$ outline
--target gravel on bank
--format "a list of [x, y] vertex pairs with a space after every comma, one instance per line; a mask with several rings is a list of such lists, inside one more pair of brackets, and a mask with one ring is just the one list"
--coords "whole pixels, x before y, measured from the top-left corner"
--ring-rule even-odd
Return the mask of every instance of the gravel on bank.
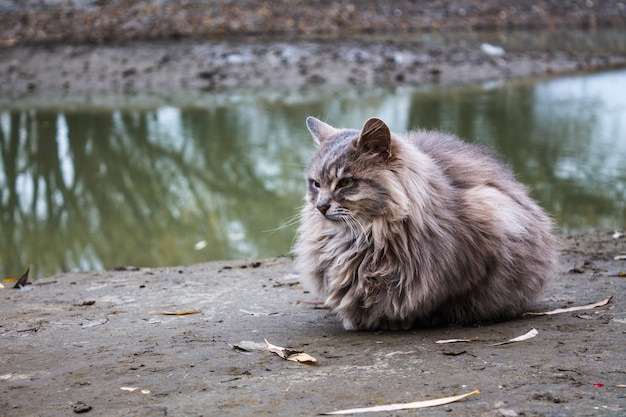
[[585, 1], [571, 0], [555, 2], [503, 0], [448, 2], [435, 0], [380, 2], [369, 0], [339, 2], [327, 0], [293, 1], [222, 0], [218, 1], [166, 0], [141, 1], [127, 0], [102, 1], [98, 0], [0, 0], [0, 96], [9, 99], [32, 93], [88, 94], [101, 92], [158, 93], [189, 89], [204, 90], [270, 87], [402, 85], [467, 82], [577, 71], [592, 71], [626, 66], [626, 50], [619, 38], [617, 49], [590, 48], [584, 51], [567, 49], [547, 39], [540, 49], [526, 43], [513, 51], [484, 50], [476, 40], [459, 42], [430, 42], [425, 39], [446, 37], [515, 29], [551, 30], [558, 28], [616, 31], [618, 39], [626, 26], [626, 3], [622, 1]]
[[435, 0], [416, 1], [404, 0], [389, 2], [370, 0], [355, 0], [344, 2], [329, 0], [304, 1], [220, 0], [209, 1], [189, 0], [156, 0], [148, 1], [126, 0], [79, 0], [69, 1], [47, 0], [0, 0], [0, 45], [56, 43], [117, 43], [138, 40], [197, 38], [278, 34], [301, 37], [351, 34], [369, 32], [398, 33], [449, 30], [490, 30], [569, 27], [588, 28], [607, 27], [626, 28], [626, 4], [619, 0], [564, 0], [551, 2], [539, 0], [522, 1], [514, 0], [466, 0], [459, 2]]
[[371, 86], [376, 85], [421, 85], [431, 83], [465, 83], [537, 75], [626, 67], [626, 53], [600, 52], [577, 53], [553, 51], [509, 52], [501, 56], [488, 55], [478, 47], [429, 46], [417, 43], [404, 43], [348, 41], [337, 44], [327, 42], [299, 41], [293, 42], [181, 41], [177, 42], [137, 42], [123, 46], [96, 46], [90, 45], [33, 47], [29, 46], [0, 49], [0, 95], [10, 99], [34, 93], [81, 94], [117, 92], [122, 93], [164, 93], [182, 90], [213, 90], [239, 88], [278, 88]]

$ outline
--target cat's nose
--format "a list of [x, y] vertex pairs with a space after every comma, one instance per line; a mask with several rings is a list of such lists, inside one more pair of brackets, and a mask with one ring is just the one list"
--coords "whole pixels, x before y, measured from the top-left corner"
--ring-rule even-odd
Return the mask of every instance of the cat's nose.
[[330, 207], [330, 203], [328, 202], [318, 202], [316, 206], [316, 208], [321, 214], [325, 215], [328, 210]]

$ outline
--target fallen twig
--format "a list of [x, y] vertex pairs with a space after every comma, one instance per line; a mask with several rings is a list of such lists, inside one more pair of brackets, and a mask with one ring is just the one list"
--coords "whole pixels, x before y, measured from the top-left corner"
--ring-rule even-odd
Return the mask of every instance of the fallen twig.
[[373, 412], [394, 411], [408, 409], [414, 409], [425, 408], [443, 405], [458, 401], [475, 394], [480, 394], [480, 390], [476, 390], [474, 391], [460, 395], [429, 400], [419, 401], [407, 403], [402, 403], [369, 407], [363, 408], [357, 408], [335, 411], [334, 412], [322, 413], [322, 415], [337, 415], [356, 414]]
[[523, 313], [523, 316], [534, 316], [551, 315], [570, 312], [578, 311], [587, 310], [603, 306], [608, 304], [612, 300], [612, 296], [609, 296], [599, 302], [582, 306], [563, 308], [553, 310], [545, 312], [529, 312]]
[[467, 343], [475, 341], [479, 340], [478, 339], [478, 337], [476, 337], [472, 339], [451, 339], [439, 340], [435, 341], [435, 343], [440, 344], [461, 343]]
[[488, 345], [489, 346], [499, 346], [512, 343], [523, 341], [533, 338], [538, 335], [538, 331], [534, 328], [533, 327], [530, 331], [518, 337], [510, 339], [509, 340]]
[[154, 311], [150, 311], [146, 314], [149, 315], [187, 315], [200, 313], [203, 311], [199, 310], [175, 311], [168, 311], [156, 310]]

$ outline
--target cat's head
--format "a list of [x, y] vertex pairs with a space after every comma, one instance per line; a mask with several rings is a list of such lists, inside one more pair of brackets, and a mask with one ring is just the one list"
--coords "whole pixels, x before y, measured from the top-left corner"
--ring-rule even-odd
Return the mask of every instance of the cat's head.
[[392, 169], [395, 158], [392, 135], [387, 125], [380, 119], [372, 118], [367, 121], [362, 130], [346, 129], [338, 129], [310, 116], [306, 123], [319, 148], [307, 171], [307, 199], [309, 211], [315, 215], [330, 221], [342, 222], [349, 225], [357, 220], [360, 225], [377, 217], [384, 216], [392, 220], [404, 216], [406, 197]]

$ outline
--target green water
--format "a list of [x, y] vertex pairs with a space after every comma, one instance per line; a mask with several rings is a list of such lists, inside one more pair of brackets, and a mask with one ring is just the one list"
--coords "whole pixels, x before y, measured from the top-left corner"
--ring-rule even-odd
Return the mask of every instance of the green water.
[[17, 276], [30, 265], [34, 277], [74, 270], [107, 269], [122, 265], [169, 266], [223, 259], [267, 257], [288, 254], [296, 225], [280, 228], [296, 216], [304, 190], [302, 171], [315, 148], [303, 124], [307, 115], [320, 117], [337, 126], [360, 127], [369, 116], [381, 116], [396, 132], [418, 127], [445, 130], [492, 148], [510, 165], [520, 180], [531, 187], [533, 196], [555, 217], [562, 232], [582, 232], [595, 228], [622, 229], [626, 215], [626, 70], [588, 75], [510, 83], [489, 83], [469, 88], [409, 88], [331, 91], [192, 93], [175, 97], [134, 96], [126, 97], [96, 96], [86, 99], [31, 97], [0, 108], [0, 277]]

